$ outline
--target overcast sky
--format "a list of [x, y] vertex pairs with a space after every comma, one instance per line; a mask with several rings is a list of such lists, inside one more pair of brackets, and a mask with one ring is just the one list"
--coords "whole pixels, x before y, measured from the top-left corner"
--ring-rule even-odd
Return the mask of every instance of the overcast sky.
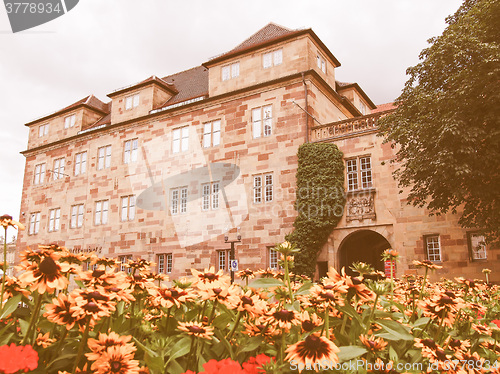
[[106, 95], [116, 89], [139, 81], [152, 75], [165, 76], [197, 66], [214, 56], [231, 49], [270, 22], [294, 29], [311, 28], [343, 65], [335, 70], [338, 80], [358, 83], [376, 105], [392, 101], [398, 96], [406, 80], [405, 69], [417, 63], [420, 51], [426, 47], [428, 38], [440, 35], [446, 26], [444, 19], [457, 10], [462, 0], [250, 0], [188, 0], [180, 1], [156, 0], [80, 0], [79, 4], [67, 14], [48, 23], [17, 34], [12, 33], [4, 7], [0, 3], [0, 125], [2, 130], [0, 152], [0, 214], [10, 214], [17, 219], [19, 215], [25, 161], [20, 152], [26, 149], [28, 133], [25, 123], [62, 108], [92, 93], [105, 102], [110, 100]]

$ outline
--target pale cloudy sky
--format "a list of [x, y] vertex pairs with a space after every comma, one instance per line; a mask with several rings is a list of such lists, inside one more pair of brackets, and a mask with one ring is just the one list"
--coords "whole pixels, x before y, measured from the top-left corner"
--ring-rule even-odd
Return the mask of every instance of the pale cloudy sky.
[[405, 69], [417, 63], [420, 51], [427, 46], [427, 39], [441, 34], [445, 27], [445, 17], [455, 12], [461, 4], [460, 0], [226, 0], [80, 0], [79, 4], [65, 15], [51, 22], [17, 34], [12, 33], [4, 7], [0, 3], [0, 121], [1, 131], [0, 162], [0, 214], [10, 214], [17, 219], [19, 215], [25, 161], [20, 152], [26, 149], [28, 133], [25, 123], [62, 108], [92, 93], [105, 102], [109, 100], [106, 95], [116, 89], [144, 79], [152, 75], [164, 76], [197, 66], [214, 56], [231, 49], [271, 21], [292, 29], [311, 28], [343, 65], [336, 70], [338, 80], [358, 83], [377, 105], [393, 101], [399, 94], [406, 80]]

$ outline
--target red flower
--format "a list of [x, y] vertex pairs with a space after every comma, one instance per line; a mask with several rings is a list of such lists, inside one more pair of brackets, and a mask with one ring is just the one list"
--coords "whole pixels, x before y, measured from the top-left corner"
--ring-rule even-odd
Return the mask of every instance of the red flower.
[[213, 359], [204, 364], [205, 373], [210, 374], [224, 374], [228, 373], [235, 374], [246, 374], [244, 370], [243, 370], [238, 362], [234, 361], [229, 358], [219, 361]]
[[13, 342], [10, 346], [6, 345], [0, 347], [0, 373], [7, 374], [13, 374], [19, 371], [27, 372], [36, 369], [38, 366], [38, 354], [30, 345], [24, 346], [16, 346]]
[[255, 357], [250, 357], [247, 362], [243, 363], [242, 365], [246, 374], [260, 374], [265, 373], [265, 371], [261, 369], [263, 365], [271, 361], [273, 359], [264, 354], [260, 354]]
[[497, 319], [490, 321], [495, 324], [495, 326], [496, 324], [499, 329], [500, 327], [500, 320]]

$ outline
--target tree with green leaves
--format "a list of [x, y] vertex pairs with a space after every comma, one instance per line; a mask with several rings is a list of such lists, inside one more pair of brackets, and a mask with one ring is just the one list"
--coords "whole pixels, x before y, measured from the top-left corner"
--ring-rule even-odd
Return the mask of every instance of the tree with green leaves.
[[500, 29], [500, 2], [496, 0], [465, 0], [456, 13], [446, 19], [448, 25], [441, 36], [429, 40], [430, 46], [421, 52], [419, 64], [406, 70], [409, 78], [401, 94], [396, 101], [397, 109], [380, 121], [380, 134], [385, 137], [385, 141], [395, 143], [397, 148], [395, 161], [400, 164], [395, 173], [401, 187], [410, 187], [408, 199], [414, 206], [427, 207], [434, 215], [448, 212], [461, 213], [459, 223], [465, 228], [479, 229], [490, 241], [497, 242], [500, 236]]

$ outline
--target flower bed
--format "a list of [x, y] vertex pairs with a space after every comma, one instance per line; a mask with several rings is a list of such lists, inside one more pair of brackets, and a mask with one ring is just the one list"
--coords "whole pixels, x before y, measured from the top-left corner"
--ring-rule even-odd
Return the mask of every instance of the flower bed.
[[[286, 243], [275, 248], [283, 254], [285, 272], [261, 271], [259, 279], [252, 279], [256, 274], [248, 270], [240, 273], [243, 285], [231, 284], [228, 276], [211, 268], [203, 271], [192, 270], [192, 277], [168, 282], [165, 276], [149, 272], [151, 264], [144, 260], [131, 261], [126, 272], [116, 271], [118, 265], [114, 259], [99, 258], [93, 254], [74, 254], [53, 244], [23, 253], [19, 279], [5, 277], [0, 314], [0, 373], [115, 373], [126, 374], [151, 373], [285, 373], [314, 370], [321, 372], [375, 372], [398, 373], [441, 372], [462, 373], [498, 372], [500, 326], [499, 287], [485, 282], [460, 279], [432, 284], [426, 281], [427, 273], [435, 265], [425, 262], [416, 264], [423, 267], [424, 276], [402, 280], [367, 280], [368, 266], [359, 263], [354, 267], [360, 276], [354, 277], [331, 270], [319, 284], [295, 277], [289, 271], [290, 261], [296, 249]], [[393, 251], [385, 255], [395, 259], [398, 255]]]

